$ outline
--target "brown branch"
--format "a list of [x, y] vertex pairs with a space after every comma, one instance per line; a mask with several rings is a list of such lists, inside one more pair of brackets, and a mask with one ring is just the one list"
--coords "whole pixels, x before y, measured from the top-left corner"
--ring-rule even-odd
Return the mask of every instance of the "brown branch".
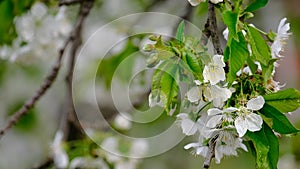
[[81, 36], [82, 26], [84, 21], [88, 15], [94, 3], [94, 0], [87, 0], [89, 1], [84, 1], [81, 3], [80, 10], [78, 16], [77, 23], [75, 24], [75, 28], [73, 34], [73, 38], [74, 36], [73, 42], [71, 46], [70, 56], [68, 66], [68, 70], [66, 78], [66, 93], [67, 91], [66, 98], [66, 104], [67, 108], [66, 109], [67, 117], [67, 121], [70, 125], [64, 127], [67, 127], [63, 130], [65, 131], [64, 136], [66, 137], [70, 133], [66, 131], [73, 129], [69, 127], [74, 127], [76, 131], [78, 131], [81, 136], [83, 133], [83, 131], [81, 126], [76, 116], [73, 101], [72, 85], [73, 79], [74, 68], [76, 60], [77, 53], [82, 43], [81, 42]]
[[209, 147], [208, 145], [209, 151], [208, 150], [207, 154], [204, 160], [203, 169], [209, 169], [211, 162], [215, 155], [215, 149], [217, 136], [212, 138], [211, 139], [209, 142]]
[[60, 0], [58, 5], [61, 6], [67, 6], [76, 4], [84, 2], [84, 0]]
[[208, 43], [208, 39], [211, 37], [214, 48], [216, 52], [216, 53], [222, 55], [223, 53], [223, 49], [222, 51], [221, 45], [218, 34], [218, 30], [216, 17], [215, 8], [213, 3], [209, 2], [208, 5], [208, 16], [207, 21], [205, 25], [205, 29], [202, 32], [203, 34], [201, 38], [201, 44], [206, 44]]
[[[200, 42], [201, 44], [205, 45], [208, 43], [208, 39], [211, 37], [214, 48], [217, 54], [222, 55], [223, 55], [223, 51], [221, 47], [221, 45], [218, 34], [218, 30], [216, 17], [215, 8], [213, 3], [209, 2], [208, 5], [208, 16], [207, 21], [205, 25], [205, 29], [201, 32], [203, 33]], [[215, 149], [217, 136], [212, 138], [211, 139], [209, 142], [209, 150], [205, 158], [203, 166], [203, 169], [209, 169], [211, 162], [215, 155]]]

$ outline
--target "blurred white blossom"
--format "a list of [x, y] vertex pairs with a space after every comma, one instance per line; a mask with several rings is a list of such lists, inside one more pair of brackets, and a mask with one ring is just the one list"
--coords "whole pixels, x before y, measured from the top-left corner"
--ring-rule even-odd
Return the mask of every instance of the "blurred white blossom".
[[131, 120], [131, 115], [127, 113], [123, 112], [121, 112], [115, 117], [114, 121], [114, 125], [119, 129], [125, 130], [129, 130], [130, 129], [132, 125]]
[[22, 15], [15, 18], [14, 23], [15, 21], [16, 31], [18, 36], [13, 42], [12, 46], [5, 46], [0, 48], [0, 53], [2, 58], [6, 58], [12, 61], [16, 61], [31, 62], [38, 58], [43, 58], [54, 57], [58, 54], [58, 50], [62, 47], [64, 41], [70, 32], [72, 27], [71, 24], [66, 15], [66, 7], [61, 7], [56, 14], [53, 14], [53, 9], [49, 9], [46, 5], [40, 2], [36, 2], [28, 12]]
[[52, 153], [54, 164], [56, 168], [65, 168], [67, 167], [69, 163], [69, 159], [67, 153], [65, 151], [62, 146], [63, 136], [63, 132], [59, 130], [56, 134], [53, 142], [51, 146]]
[[285, 45], [287, 40], [288, 40], [289, 35], [291, 35], [292, 34], [288, 32], [290, 29], [290, 25], [289, 23], [285, 23], [287, 19], [285, 18], [283, 18], [280, 22], [280, 23], [277, 30], [277, 34], [273, 43], [271, 46], [271, 50], [272, 56], [273, 58], [284, 57], [279, 53], [282, 52], [284, 49], [284, 45]]

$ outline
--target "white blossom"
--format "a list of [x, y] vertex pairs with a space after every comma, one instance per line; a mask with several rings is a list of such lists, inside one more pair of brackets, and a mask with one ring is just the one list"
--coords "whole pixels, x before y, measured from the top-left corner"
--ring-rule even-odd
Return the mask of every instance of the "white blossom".
[[233, 132], [227, 131], [220, 131], [220, 132], [216, 141], [215, 154], [216, 163], [220, 163], [220, 162], [224, 155], [231, 156], [231, 155], [235, 156], [239, 155], [237, 153], [237, 149], [240, 148], [246, 151], [248, 151], [246, 146], [242, 143], [242, 139], [236, 137]]
[[186, 94], [188, 100], [192, 103], [197, 103], [202, 97], [202, 87], [198, 86], [194, 87], [192, 87]]
[[115, 126], [119, 129], [125, 130], [129, 130], [130, 129], [132, 125], [131, 120], [131, 115], [127, 113], [123, 112], [119, 114], [115, 117], [114, 122]]
[[68, 166], [69, 160], [67, 153], [65, 151], [62, 146], [63, 134], [63, 132], [59, 130], [56, 134], [53, 142], [51, 146], [52, 153], [54, 164], [56, 168], [66, 168]]
[[285, 18], [283, 18], [280, 22], [280, 23], [277, 30], [277, 34], [273, 43], [271, 46], [271, 51], [273, 59], [274, 58], [283, 57], [280, 53], [285, 48], [283, 48], [286, 43], [286, 42], [288, 38], [291, 33], [287, 32], [290, 30], [290, 25], [289, 23], [285, 23], [287, 19]]
[[197, 132], [198, 128], [198, 127], [197, 123], [193, 121], [189, 118], [188, 114], [184, 113], [181, 113], [177, 115], [177, 119], [180, 123], [182, 131], [185, 135], [189, 135], [187, 136], [193, 135]]
[[212, 108], [207, 111], [209, 117], [210, 117], [208, 121], [207, 122], [206, 126], [212, 128], [214, 128], [218, 126], [216, 125], [223, 123], [221, 122], [225, 121], [230, 123], [233, 122], [233, 118], [231, 114], [231, 113], [236, 111], [239, 109], [232, 107], [230, 107], [223, 110], [218, 109], [216, 108]]
[[96, 158], [82, 157], [77, 157], [73, 159], [70, 163], [70, 169], [85, 168], [94, 168], [109, 169], [109, 168], [105, 162], [100, 158]]
[[247, 130], [252, 131], [252, 132], [259, 131], [262, 127], [263, 121], [261, 116], [257, 114], [253, 113], [253, 111], [255, 111], [260, 110], [263, 106], [265, 102], [263, 97], [262, 96], [258, 96], [258, 97], [252, 99], [248, 101], [246, 107], [241, 107], [238, 111], [238, 116], [235, 120], [235, 126], [237, 131], [239, 135], [239, 137], [243, 137], [246, 134]]
[[[7, 56], [2, 56], [3, 58], [7, 58], [13, 62], [18, 61], [27, 62], [32, 62], [38, 58], [52, 57], [57, 55], [59, 48], [61, 48], [66, 37], [70, 32], [72, 28], [71, 22], [68, 19], [65, 13], [65, 7], [60, 8], [57, 14], [54, 15], [53, 13], [49, 11], [46, 5], [40, 2], [36, 2], [28, 12], [20, 16], [15, 17], [14, 21], [16, 30], [18, 37], [14, 40], [12, 45], [9, 50], [5, 49], [5, 51], [1, 53], [6, 53]], [[4, 50], [0, 48], [0, 52]]]
[[[246, 151], [248, 151], [246, 146], [242, 143], [242, 139], [237, 137], [232, 131], [229, 131], [219, 130], [217, 134], [214, 135], [217, 137], [216, 142], [215, 151], [215, 155], [216, 163], [220, 163], [221, 159], [225, 156], [223, 155], [231, 156], [229, 155], [237, 156], [237, 149], [240, 148]], [[207, 144], [207, 140], [212, 138], [207, 138], [200, 136], [198, 140], [198, 142], [192, 143], [190, 143], [184, 146], [184, 149], [188, 149], [192, 148], [196, 149], [193, 151], [191, 151], [197, 155], [200, 155], [204, 157], [206, 157], [209, 150], [209, 148]]]
[[224, 81], [226, 79], [225, 74], [225, 69], [224, 71], [225, 64], [223, 60], [223, 56], [221, 55], [214, 55], [212, 61], [212, 62], [207, 65], [205, 65], [203, 72], [204, 81], [207, 82], [209, 81], [211, 85], [214, 85], [221, 81]]
[[217, 107], [221, 108], [224, 104], [225, 101], [231, 97], [232, 93], [233, 92], [229, 89], [217, 86], [218, 85], [212, 85], [214, 86], [209, 86], [204, 89], [203, 93], [206, 99], [208, 99], [208, 101], [212, 101], [214, 106]]

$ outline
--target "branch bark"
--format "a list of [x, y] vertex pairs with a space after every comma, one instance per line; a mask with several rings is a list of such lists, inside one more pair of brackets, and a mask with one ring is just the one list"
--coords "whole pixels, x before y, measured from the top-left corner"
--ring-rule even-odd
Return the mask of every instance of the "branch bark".
[[[216, 53], [220, 55], [223, 55], [223, 51], [221, 47], [221, 45], [218, 34], [218, 29], [216, 17], [215, 8], [214, 4], [210, 2], [208, 2], [208, 16], [206, 24], [205, 25], [205, 29], [201, 32], [203, 33], [200, 42], [201, 44], [205, 45], [208, 43], [208, 39], [211, 37], [212, 42]], [[215, 152], [216, 140], [218, 136], [212, 137], [208, 144], [209, 150], [204, 160], [203, 169], [209, 169], [212, 160], [215, 156]]]
[[205, 45], [208, 43], [208, 39], [211, 37], [214, 48], [217, 54], [223, 55], [223, 51], [221, 47], [221, 45], [218, 34], [218, 29], [216, 17], [215, 8], [213, 3], [209, 2], [208, 5], [208, 16], [207, 21], [205, 25], [205, 29], [202, 32], [203, 34], [201, 38], [201, 43]]
[[73, 38], [70, 53], [68, 65], [68, 71], [66, 77], [66, 110], [67, 116], [66, 123], [70, 124], [63, 127], [65, 139], [68, 137], [69, 133], [68, 131], [72, 129], [73, 126], [76, 131], [78, 131], [76, 133], [80, 135], [83, 135], [83, 131], [81, 126], [76, 116], [73, 101], [72, 85], [73, 79], [74, 68], [76, 60], [77, 53], [82, 43], [81, 36], [82, 26], [84, 21], [88, 15], [94, 3], [94, 0], [86, 0], [81, 3], [80, 9], [73, 33]]

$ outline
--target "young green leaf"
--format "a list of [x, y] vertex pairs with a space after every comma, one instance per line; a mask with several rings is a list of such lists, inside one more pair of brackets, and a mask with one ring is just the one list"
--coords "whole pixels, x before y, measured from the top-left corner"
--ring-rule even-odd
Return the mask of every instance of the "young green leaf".
[[245, 40], [243, 35], [240, 31], [238, 34], [239, 41], [237, 41], [234, 39], [233, 38], [230, 46], [229, 63], [229, 70], [228, 79], [230, 84], [234, 81], [236, 77], [236, 73], [242, 68], [245, 62], [249, 56], [249, 54]]
[[294, 127], [283, 113], [282, 113], [275, 108], [271, 106], [267, 103], [265, 103], [264, 107], [260, 110], [260, 114], [261, 113], [265, 116], [272, 119], [273, 123], [273, 126], [270, 126], [277, 132], [283, 134], [290, 134], [299, 132], [299, 130]]
[[256, 10], [265, 6], [266, 6], [266, 5], [268, 2], [268, 0], [254, 0], [254, 2], [249, 5], [245, 10], [245, 11], [250, 12], [256, 11]]
[[229, 30], [228, 41], [230, 43], [232, 38], [238, 39], [237, 34], [237, 29], [238, 17], [238, 13], [236, 13], [232, 11], [224, 11], [222, 14], [223, 20], [226, 25], [227, 26]]
[[177, 101], [178, 91], [178, 87], [177, 83], [179, 78], [178, 68], [177, 66], [173, 66], [171, 71], [169, 75], [169, 73], [164, 73], [161, 79], [161, 97], [162, 101], [165, 106], [165, 109], [168, 113], [170, 110], [170, 108], [173, 102]]
[[176, 38], [178, 41], [183, 42], [184, 38], [184, 30], [185, 28], [184, 21], [181, 21], [181, 22], [178, 27], [177, 29]]
[[254, 58], [251, 60], [255, 60], [258, 61], [263, 65], [267, 66], [271, 63], [268, 62], [271, 60], [271, 53], [270, 48], [261, 35], [259, 31], [255, 28], [251, 26], [248, 26], [247, 29], [247, 33], [249, 41], [252, 51]]
[[275, 108], [281, 112], [291, 112], [297, 110], [300, 106], [300, 91], [299, 91], [295, 89], [292, 88], [288, 89], [269, 94], [264, 96], [265, 101], [271, 106]]
[[196, 78], [199, 80], [202, 80], [203, 78], [202, 74], [203, 70], [203, 66], [200, 64], [202, 64], [199, 58], [198, 60], [195, 55], [193, 53], [189, 52], [187, 52], [185, 56], [186, 60], [185, 58], [186, 61], [185, 61], [188, 66], [188, 67]]

